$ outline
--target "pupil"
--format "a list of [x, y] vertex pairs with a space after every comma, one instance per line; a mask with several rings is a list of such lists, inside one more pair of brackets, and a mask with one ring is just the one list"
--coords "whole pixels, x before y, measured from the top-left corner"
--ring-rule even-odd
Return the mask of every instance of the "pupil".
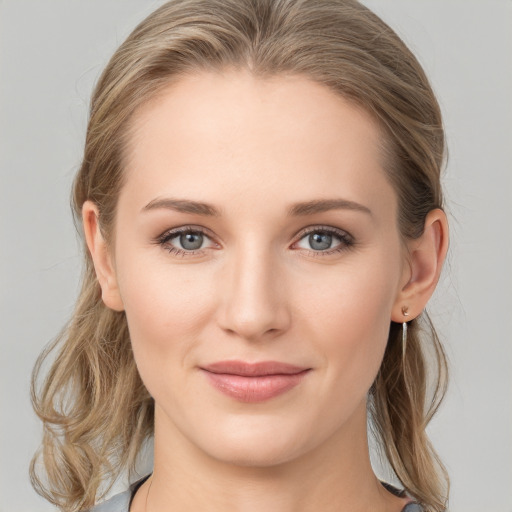
[[180, 240], [181, 245], [186, 249], [191, 250], [199, 249], [202, 244], [202, 233], [188, 233], [181, 235]]
[[319, 250], [328, 249], [330, 246], [332, 238], [332, 235], [324, 233], [322, 234], [316, 233], [310, 236], [310, 242], [312, 247]]

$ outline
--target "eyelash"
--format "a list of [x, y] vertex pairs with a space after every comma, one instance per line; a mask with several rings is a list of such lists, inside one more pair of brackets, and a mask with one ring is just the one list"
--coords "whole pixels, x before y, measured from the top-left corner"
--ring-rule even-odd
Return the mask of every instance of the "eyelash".
[[[317, 251], [309, 250], [313, 257], [324, 257], [339, 253], [351, 248], [355, 243], [352, 237], [347, 233], [336, 228], [325, 226], [317, 226], [306, 229], [298, 240], [299, 241], [312, 233], [325, 233], [334, 235], [339, 239], [341, 243], [333, 249], [321, 251]], [[170, 253], [180, 257], [187, 257], [197, 255], [203, 253], [205, 249], [193, 250], [185, 250], [177, 248], [168, 244], [169, 240], [173, 239], [179, 235], [191, 233], [195, 234], [200, 233], [210, 238], [206, 230], [199, 227], [184, 226], [165, 233], [155, 239], [155, 243], [161, 246]]]

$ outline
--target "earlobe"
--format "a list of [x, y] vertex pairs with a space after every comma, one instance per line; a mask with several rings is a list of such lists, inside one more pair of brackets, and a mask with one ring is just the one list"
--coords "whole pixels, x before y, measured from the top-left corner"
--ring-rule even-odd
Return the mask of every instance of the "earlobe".
[[409, 251], [410, 255], [407, 278], [406, 282], [399, 291], [392, 312], [392, 320], [401, 323], [407, 320], [402, 312], [405, 306], [409, 314], [408, 319], [416, 318], [423, 310], [434, 291], [439, 279], [448, 248], [448, 225], [446, 215], [442, 209], [435, 209], [430, 211], [425, 220], [424, 232], [418, 239], [412, 240], [409, 244]]
[[102, 291], [102, 299], [106, 306], [116, 311], [123, 311], [124, 307], [122, 301], [119, 291], [115, 270], [109, 250], [101, 232], [98, 220], [99, 218], [99, 213], [97, 205], [91, 201], [85, 201], [82, 208], [82, 218], [84, 234], [89, 251], [93, 260], [96, 275]]

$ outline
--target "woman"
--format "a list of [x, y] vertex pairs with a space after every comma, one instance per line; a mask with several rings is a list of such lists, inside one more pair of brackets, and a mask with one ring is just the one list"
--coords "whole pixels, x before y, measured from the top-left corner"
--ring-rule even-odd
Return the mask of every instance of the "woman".
[[[35, 366], [34, 383], [50, 350], [59, 350], [40, 391], [33, 386], [34, 407], [46, 426], [41, 454], [48, 482], [37, 476], [35, 458], [30, 472], [35, 489], [64, 511], [89, 510], [106, 494], [99, 488], [134, 466], [144, 440], [154, 437], [154, 471], [93, 511], [140, 512], [200, 510], [347, 511], [442, 511], [447, 505], [448, 479], [426, 436], [425, 427], [438, 406], [447, 384], [444, 352], [424, 310], [436, 286], [448, 246], [448, 230], [440, 183], [445, 141], [439, 107], [419, 63], [392, 30], [361, 4], [347, 0], [175, 0], [162, 6], [139, 25], [111, 58], [94, 91], [83, 162], [74, 184], [73, 205], [77, 224], [83, 228], [85, 264], [82, 289], [70, 324]], [[403, 489], [381, 482], [371, 469], [367, 425], [375, 434]]]

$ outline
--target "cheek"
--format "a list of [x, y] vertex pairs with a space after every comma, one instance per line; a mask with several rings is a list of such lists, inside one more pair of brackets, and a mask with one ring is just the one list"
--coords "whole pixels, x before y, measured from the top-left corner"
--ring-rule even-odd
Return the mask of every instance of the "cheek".
[[[305, 328], [310, 332], [311, 339], [316, 339], [318, 351], [322, 354], [327, 370], [328, 382], [335, 393], [349, 391], [356, 401], [364, 396], [373, 382], [379, 369], [387, 343], [392, 309], [394, 302], [399, 274], [397, 265], [387, 265], [386, 260], [378, 259], [371, 265], [356, 265], [342, 270], [337, 277], [325, 282], [316, 282], [316, 287], [310, 286], [314, 291], [303, 304], [304, 316], [308, 323]], [[305, 315], [309, 304], [309, 314]]]
[[171, 378], [171, 367], [190, 365], [188, 359], [199, 339], [205, 317], [212, 296], [208, 287], [208, 281], [204, 279], [197, 279], [197, 270], [176, 266], [155, 263], [155, 257], [119, 262], [119, 286], [124, 306], [135, 358], [141, 377], [150, 391], [159, 377]]

